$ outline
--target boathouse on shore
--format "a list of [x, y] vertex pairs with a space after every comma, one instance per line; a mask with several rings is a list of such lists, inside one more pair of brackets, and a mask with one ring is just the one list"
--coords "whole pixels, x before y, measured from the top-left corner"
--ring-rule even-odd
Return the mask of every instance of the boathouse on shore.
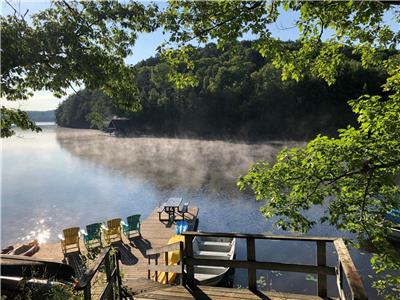
[[113, 117], [113, 119], [111, 119], [108, 125], [105, 130], [107, 132], [111, 134], [120, 135], [126, 135], [129, 131], [129, 127], [130, 121], [128, 118], [120, 117]]

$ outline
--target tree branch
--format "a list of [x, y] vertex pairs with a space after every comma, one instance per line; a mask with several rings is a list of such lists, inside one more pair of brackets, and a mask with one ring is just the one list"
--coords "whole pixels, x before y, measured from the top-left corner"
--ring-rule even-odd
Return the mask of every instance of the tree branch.
[[371, 172], [367, 180], [367, 181], [364, 192], [362, 205], [361, 206], [361, 210], [360, 215], [361, 213], [360, 220], [361, 224], [368, 236], [369, 240], [371, 240], [371, 235], [364, 221], [365, 221], [365, 213], [366, 201], [369, 193], [369, 189], [372, 179], [373, 175], [373, 171], [371, 171]]
[[[209, 33], [211, 31], [219, 27], [227, 24], [234, 20], [239, 18], [242, 17], [243, 12], [242, 12], [237, 15], [220, 22], [195, 34], [189, 39], [185, 41], [185, 43], [189, 42], [204, 35]], [[261, 6], [266, 2], [264, 1], [259, 1], [252, 6], [248, 8], [247, 7], [247, 11], [255, 9]]]
[[5, 0], [6, 4], [9, 5], [14, 12], [15, 17], [18, 13], [17, 9], [7, 0]]

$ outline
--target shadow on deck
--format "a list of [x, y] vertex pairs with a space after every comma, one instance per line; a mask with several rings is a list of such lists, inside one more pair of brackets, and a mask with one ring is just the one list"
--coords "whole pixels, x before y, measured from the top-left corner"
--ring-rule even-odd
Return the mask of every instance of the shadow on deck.
[[117, 248], [120, 254], [120, 262], [124, 265], [130, 266], [135, 265], [139, 262], [138, 258], [134, 255], [133, 254], [131, 250], [131, 246], [122, 242], [123, 241], [118, 241], [120, 242], [113, 243], [113, 247]]

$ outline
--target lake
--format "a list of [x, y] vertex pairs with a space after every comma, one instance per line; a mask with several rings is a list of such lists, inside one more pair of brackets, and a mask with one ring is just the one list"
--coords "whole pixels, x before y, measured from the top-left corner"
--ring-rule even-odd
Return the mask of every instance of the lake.
[[[57, 241], [57, 234], [67, 227], [81, 226], [117, 217], [124, 217], [139, 212], [144, 220], [159, 203], [170, 197], [182, 197], [191, 204], [199, 207], [199, 230], [229, 232], [292, 234], [275, 228], [271, 221], [266, 221], [259, 211], [262, 203], [256, 202], [250, 193], [239, 192], [236, 187], [236, 178], [246, 173], [251, 163], [261, 159], [272, 161], [281, 147], [290, 147], [304, 143], [278, 141], [256, 144], [250, 144], [221, 141], [146, 137], [122, 138], [111, 136], [98, 131], [60, 128], [48, 124], [43, 126], [43, 133], [17, 132], [16, 136], [2, 140], [2, 162], [1, 200], [2, 246], [18, 243], [37, 238], [43, 243]], [[257, 245], [257, 259], [293, 263], [315, 263], [315, 243], [260, 241]], [[315, 276], [281, 272], [259, 271], [257, 277], [264, 276], [262, 286], [280, 291], [304, 293], [315, 293]], [[371, 287], [369, 255], [356, 250], [351, 250], [352, 257], [363, 279], [370, 299], [377, 299], [375, 292]], [[332, 236], [350, 236], [327, 225], [319, 225], [307, 234], [311, 235]], [[246, 271], [236, 270], [233, 281], [236, 286], [246, 286]], [[239, 242], [237, 246], [237, 259], [244, 258], [246, 254], [245, 242]], [[328, 263], [334, 263], [333, 247], [328, 246]], [[311, 213], [316, 217], [323, 211], [322, 207], [314, 209]], [[329, 286], [335, 285], [334, 277], [328, 279]], [[222, 211], [225, 217], [220, 217]]]

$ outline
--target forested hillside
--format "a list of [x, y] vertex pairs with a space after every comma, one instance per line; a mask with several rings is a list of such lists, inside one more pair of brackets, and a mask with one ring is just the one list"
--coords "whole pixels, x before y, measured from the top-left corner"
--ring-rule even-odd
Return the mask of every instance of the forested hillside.
[[[357, 57], [350, 55], [350, 51], [344, 52], [348, 60], [338, 72], [338, 79], [335, 84], [329, 86], [322, 80], [306, 74], [302, 81], [281, 81], [281, 73], [267, 60], [261, 57], [258, 52], [251, 48], [251, 42], [243, 41], [222, 51], [217, 49], [216, 44], [209, 44], [194, 54], [195, 68], [193, 72], [198, 81], [197, 87], [178, 90], [169, 79], [169, 66], [159, 58], [151, 58], [136, 65], [136, 78], [142, 110], [136, 113], [121, 113], [100, 93], [81, 90], [80, 95], [72, 96], [61, 105], [57, 112], [57, 121], [60, 126], [101, 128], [106, 120], [116, 114], [129, 118], [132, 133], [149, 133], [159, 135], [197, 136], [204, 137], [227, 137], [243, 139], [309, 139], [319, 133], [328, 134], [335, 134], [337, 129], [355, 123], [355, 117], [347, 104], [348, 100], [357, 98], [361, 94], [379, 94], [386, 75], [375, 69], [363, 69]], [[296, 47], [296, 43], [288, 43], [286, 47]]]
[[58, 125], [67, 127], [82, 128], [94, 128], [101, 129], [105, 126], [105, 122], [112, 117], [112, 116], [116, 111], [109, 98], [100, 92], [87, 90], [82, 90], [66, 99], [58, 108], [56, 111], [56, 121]]

